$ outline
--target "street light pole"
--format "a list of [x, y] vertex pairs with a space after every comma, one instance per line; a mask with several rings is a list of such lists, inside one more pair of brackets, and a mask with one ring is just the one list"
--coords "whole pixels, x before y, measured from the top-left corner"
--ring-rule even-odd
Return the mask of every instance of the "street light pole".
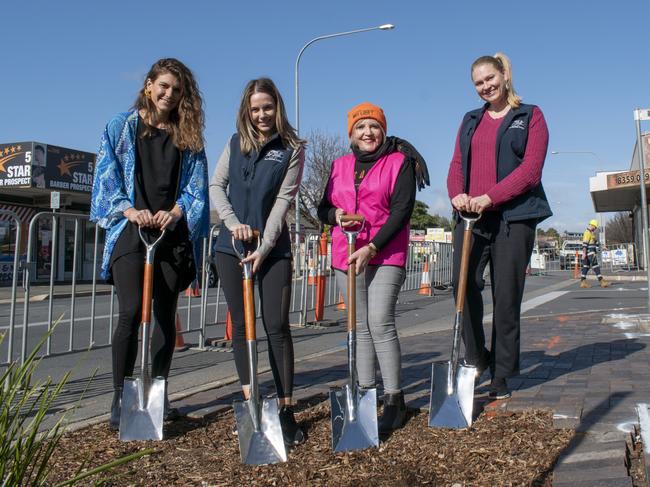
[[636, 125], [638, 154], [641, 203], [642, 224], [643, 230], [642, 237], [642, 241], [644, 249], [644, 261], [646, 272], [648, 279], [648, 309], [650, 312], [650, 246], [648, 242], [648, 223], [647, 202], [646, 191], [645, 168], [645, 162], [643, 142], [640, 125], [641, 120], [650, 120], [650, 110], [640, 110], [638, 107], [634, 112], [634, 117]]
[[[318, 41], [331, 38], [349, 35], [376, 30], [392, 30], [395, 26], [392, 24], [384, 24], [379, 26], [359, 29], [331, 34], [319, 36], [311, 40], [304, 45], [299, 52], [295, 64], [295, 128], [297, 133], [300, 134], [300, 125], [299, 72], [299, 65], [303, 53], [309, 46]], [[295, 198], [295, 237], [296, 247], [300, 244], [300, 192], [299, 188]], [[298, 265], [295, 269], [298, 270]]]

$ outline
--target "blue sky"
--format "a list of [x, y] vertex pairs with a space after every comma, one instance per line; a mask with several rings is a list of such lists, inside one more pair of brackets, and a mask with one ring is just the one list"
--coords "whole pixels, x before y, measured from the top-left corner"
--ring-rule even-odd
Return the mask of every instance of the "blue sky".
[[[481, 2], [475, 1], [293, 1], [137, 1], [113, 0], [109, 2], [75, 1], [58, 2], [24, 0], [2, 3], [0, 35], [0, 142], [34, 140], [95, 152], [104, 126], [112, 114], [129, 108], [149, 66], [158, 58], [174, 56], [182, 60], [196, 73], [204, 98], [207, 118], [206, 137], [210, 171], [233, 129], [241, 89], [251, 77], [272, 76], [282, 92], [292, 120], [294, 111], [293, 71], [296, 55], [304, 43], [316, 36], [387, 23], [396, 24], [395, 31], [376, 31], [317, 42], [306, 50], [301, 63], [301, 133], [314, 129], [345, 136], [347, 110], [362, 100], [381, 104], [387, 115], [389, 133], [411, 140], [428, 161], [433, 185], [417, 196], [443, 216], [450, 213], [445, 180], [461, 115], [480, 104], [469, 79], [469, 66], [476, 57], [502, 50], [512, 58], [514, 85], [526, 102], [540, 105], [550, 129], [550, 144], [543, 179], [555, 215], [541, 225], [578, 231], [594, 216], [587, 180], [597, 170], [628, 170], [635, 139], [632, 109], [650, 107], [650, 75], [647, 45], [650, 2], [643, 0], [619, 2], [566, 0]], [[551, 155], [550, 150], [589, 151], [598, 154]]]

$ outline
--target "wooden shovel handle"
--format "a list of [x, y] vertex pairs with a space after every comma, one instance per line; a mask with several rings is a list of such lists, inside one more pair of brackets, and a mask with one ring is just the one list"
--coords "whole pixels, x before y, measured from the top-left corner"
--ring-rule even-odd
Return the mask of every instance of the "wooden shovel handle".
[[256, 340], [256, 319], [255, 315], [254, 292], [253, 279], [243, 279], [243, 286], [244, 309], [245, 327], [245, 337], [247, 341], [252, 341]]
[[142, 303], [142, 323], [151, 323], [152, 294], [153, 286], [153, 263], [145, 263], [144, 266], [143, 292]]
[[363, 222], [365, 219], [362, 215], [356, 214], [341, 214], [339, 218], [341, 222]]
[[464, 230], [461, 257], [458, 287], [456, 297], [456, 312], [462, 312], [464, 307], [464, 302], [466, 295], [467, 282], [468, 278], [469, 260], [471, 247], [472, 231], [471, 227]]

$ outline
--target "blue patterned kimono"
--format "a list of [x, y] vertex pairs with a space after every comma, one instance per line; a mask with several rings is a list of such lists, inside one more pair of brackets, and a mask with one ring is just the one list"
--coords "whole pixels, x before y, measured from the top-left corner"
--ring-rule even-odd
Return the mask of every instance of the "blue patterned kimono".
[[[136, 142], [138, 111], [119, 113], [109, 121], [103, 134], [97, 159], [91, 201], [90, 220], [107, 230], [101, 268], [101, 278], [108, 279], [110, 275], [109, 263], [114, 247], [128, 221], [122, 212], [135, 205], [135, 183]], [[179, 199], [176, 202], [182, 211], [187, 223], [190, 239], [196, 252], [199, 240], [207, 235], [209, 228], [209, 210], [207, 160], [204, 150], [193, 152], [187, 150], [182, 151]], [[197, 264], [201, 261], [196, 259]]]

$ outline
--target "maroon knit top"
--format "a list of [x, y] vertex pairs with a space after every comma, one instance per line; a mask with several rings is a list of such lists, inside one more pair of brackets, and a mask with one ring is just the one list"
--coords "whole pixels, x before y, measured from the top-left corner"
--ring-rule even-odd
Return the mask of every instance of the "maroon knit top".
[[[473, 135], [471, 143], [471, 158], [468, 196], [473, 197], [487, 194], [491, 200], [493, 205], [490, 209], [497, 209], [499, 205], [511, 200], [538, 185], [540, 181], [548, 143], [548, 129], [543, 115], [539, 107], [534, 107], [530, 120], [527, 143], [524, 157], [520, 165], [506, 177], [497, 183], [496, 139], [499, 128], [505, 117], [493, 119], [486, 110]], [[448, 194], [451, 199], [464, 192], [464, 179], [462, 169], [462, 162], [458, 134], [447, 180]]]

